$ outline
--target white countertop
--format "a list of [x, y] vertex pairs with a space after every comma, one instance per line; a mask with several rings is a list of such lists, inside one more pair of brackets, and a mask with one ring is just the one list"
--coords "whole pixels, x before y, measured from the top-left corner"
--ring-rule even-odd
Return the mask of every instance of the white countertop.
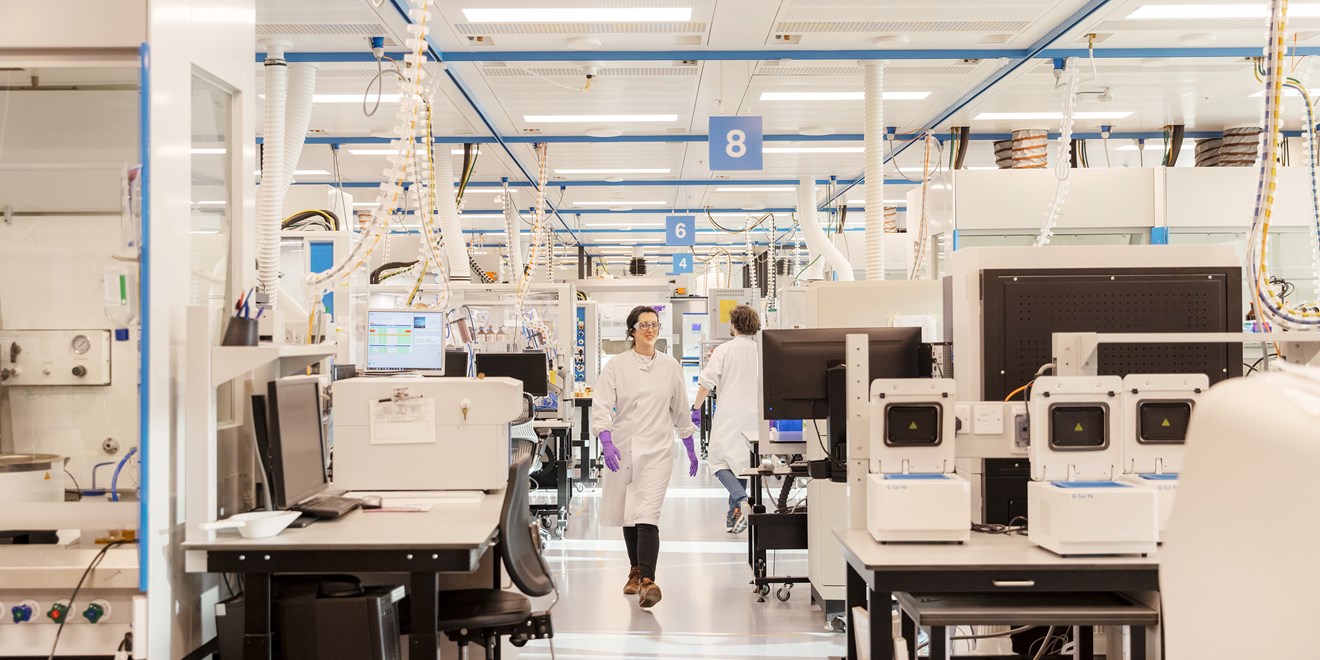
[[[48, 589], [53, 585], [73, 585], [77, 582], [101, 548], [73, 549], [50, 545], [0, 545], [0, 584], [6, 589]], [[83, 586], [84, 589], [137, 589], [139, 578], [137, 545], [130, 544], [109, 549], [98, 567], [90, 573]]]
[[501, 491], [489, 493], [478, 503], [452, 503], [438, 502], [427, 512], [374, 512], [358, 509], [338, 519], [319, 521], [307, 527], [286, 529], [277, 536], [259, 539], [245, 539], [235, 530], [217, 530], [214, 542], [184, 543], [183, 548], [191, 550], [314, 550], [437, 549], [475, 549], [483, 547], [492, 539], [498, 526], [504, 495]]

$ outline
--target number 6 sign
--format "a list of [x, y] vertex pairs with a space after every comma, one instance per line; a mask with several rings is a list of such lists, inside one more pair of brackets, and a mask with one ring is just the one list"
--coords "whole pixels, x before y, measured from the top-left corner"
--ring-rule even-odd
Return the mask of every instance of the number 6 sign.
[[672, 215], [666, 217], [666, 246], [692, 246], [696, 245], [695, 226], [695, 216], [689, 215]]
[[763, 170], [762, 131], [762, 117], [711, 117], [709, 121], [709, 169], [713, 171], [726, 170]]

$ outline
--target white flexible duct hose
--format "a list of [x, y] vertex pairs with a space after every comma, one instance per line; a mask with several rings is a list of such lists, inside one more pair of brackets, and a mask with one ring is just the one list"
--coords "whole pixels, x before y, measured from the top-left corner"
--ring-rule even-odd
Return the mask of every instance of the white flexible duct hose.
[[515, 282], [522, 277], [523, 269], [523, 263], [520, 227], [521, 222], [511, 193], [506, 189], [501, 196], [503, 208], [508, 249], [508, 261], [509, 273], [508, 282]]
[[884, 206], [884, 144], [886, 136], [883, 109], [884, 64], [877, 61], [866, 61], [863, 66], [865, 91], [864, 110], [865, 190], [866, 226], [865, 240], [866, 264], [866, 280], [885, 280], [884, 223], [885, 219]]
[[296, 63], [288, 65], [284, 125], [284, 176], [280, 182], [279, 198], [281, 203], [281, 209], [300, 159], [309, 126], [316, 80], [317, 63]]
[[448, 262], [450, 281], [471, 281], [472, 276], [462, 232], [455, 196], [453, 159], [445, 150], [435, 159], [435, 176], [436, 196], [445, 255]]
[[1065, 87], [1064, 107], [1055, 165], [1056, 191], [1045, 220], [1035, 242], [1035, 246], [1048, 246], [1051, 240], [1056, 226], [1065, 206], [1071, 170], [1070, 154], [1079, 79], [1075, 72], [1067, 71], [1063, 74], [1068, 77]]
[[[260, 291], [272, 295], [278, 288], [280, 247], [280, 228], [282, 212], [284, 180], [290, 176], [286, 168], [285, 147], [285, 107], [287, 87], [287, 66], [284, 60], [283, 45], [270, 45], [265, 63], [265, 88], [262, 161], [262, 184], [259, 189], [257, 231], [258, 282]], [[271, 295], [271, 305], [275, 303], [276, 297]]]
[[813, 178], [803, 177], [799, 182], [797, 206], [801, 225], [807, 242], [811, 264], [808, 268], [805, 279], [810, 280], [823, 280], [824, 265], [827, 261], [836, 272], [839, 280], [846, 281], [854, 281], [854, 276], [851, 265], [842, 253], [829, 239], [821, 227], [818, 220], [815, 199], [815, 182]]

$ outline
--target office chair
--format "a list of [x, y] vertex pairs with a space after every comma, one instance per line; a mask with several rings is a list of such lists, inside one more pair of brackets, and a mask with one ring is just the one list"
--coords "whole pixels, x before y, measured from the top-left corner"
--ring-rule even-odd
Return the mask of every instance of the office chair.
[[499, 637], [509, 636], [513, 645], [521, 647], [529, 640], [554, 637], [549, 610], [554, 603], [541, 612], [532, 612], [529, 596], [538, 597], [555, 592], [555, 585], [548, 566], [540, 552], [538, 527], [531, 519], [528, 496], [530, 460], [526, 456], [516, 459], [510, 467], [498, 534], [499, 555], [511, 579], [521, 594], [492, 588], [440, 592], [437, 628], [458, 644], [462, 659], [467, 660], [469, 643], [477, 642], [485, 646], [486, 658], [500, 658]]
[[1314, 480], [1320, 461], [1320, 444], [1316, 430], [1320, 417], [1320, 378], [1288, 372], [1227, 381], [1213, 387], [1195, 409], [1188, 432], [1185, 459], [1165, 545], [1159, 553], [1164, 633], [1168, 660], [1200, 660], [1224, 658], [1315, 658], [1315, 640], [1308, 632], [1320, 618], [1320, 572], [1315, 569], [1315, 551], [1320, 538], [1320, 491]]

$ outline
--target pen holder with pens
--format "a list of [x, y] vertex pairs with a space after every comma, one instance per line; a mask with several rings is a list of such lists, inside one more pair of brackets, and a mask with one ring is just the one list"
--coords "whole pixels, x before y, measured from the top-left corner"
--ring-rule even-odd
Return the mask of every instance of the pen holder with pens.
[[258, 346], [258, 320], [254, 318], [244, 318], [240, 316], [235, 316], [229, 318], [222, 341], [223, 346]]

